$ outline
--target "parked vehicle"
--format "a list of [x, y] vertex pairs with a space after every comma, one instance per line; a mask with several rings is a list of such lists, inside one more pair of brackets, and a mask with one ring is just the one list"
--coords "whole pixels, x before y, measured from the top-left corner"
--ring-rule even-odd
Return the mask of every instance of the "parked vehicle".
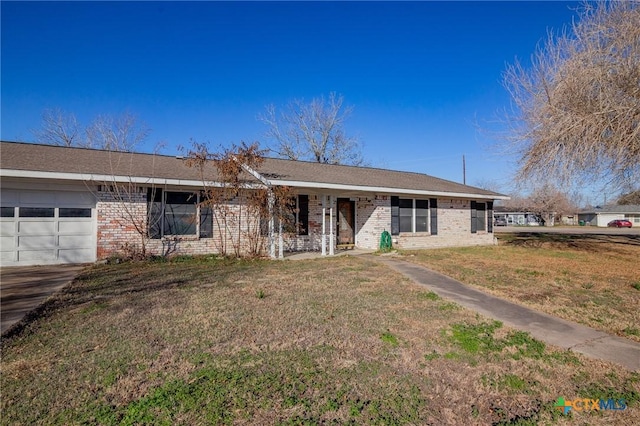
[[507, 226], [507, 222], [506, 218], [502, 217], [496, 217], [494, 220], [494, 226]]
[[628, 220], [621, 219], [617, 219], [609, 222], [607, 226], [610, 227], [622, 228], [626, 227], [630, 228], [632, 227], [632, 223]]

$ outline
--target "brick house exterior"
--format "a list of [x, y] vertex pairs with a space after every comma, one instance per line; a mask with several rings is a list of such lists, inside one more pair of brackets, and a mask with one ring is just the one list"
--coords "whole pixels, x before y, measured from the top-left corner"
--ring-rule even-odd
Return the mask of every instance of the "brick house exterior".
[[[261, 244], [264, 252], [277, 257], [284, 251], [316, 251], [330, 256], [342, 247], [378, 248], [382, 231], [390, 231], [395, 248], [410, 249], [493, 244], [492, 213], [493, 200], [508, 198], [503, 195], [422, 174], [361, 167], [332, 165], [266, 158], [253, 185], [289, 186], [296, 197], [296, 220], [304, 231], [279, 235], [277, 227], [260, 241], [245, 241], [234, 231], [259, 226], [253, 216], [244, 211], [239, 223], [227, 228], [215, 225], [221, 218], [198, 204], [198, 193], [203, 187], [202, 177], [181, 158], [137, 153], [125, 153], [9, 142], [1, 142], [2, 210], [2, 265], [95, 261], [145, 246], [147, 254], [197, 254], [220, 253], [222, 245], [233, 241], [245, 250], [247, 244]], [[217, 182], [213, 167], [205, 178], [209, 184]], [[229, 212], [242, 211], [242, 205], [227, 206]], [[126, 198], [112, 188], [127, 187]], [[45, 200], [51, 195], [55, 194], [55, 202]]]

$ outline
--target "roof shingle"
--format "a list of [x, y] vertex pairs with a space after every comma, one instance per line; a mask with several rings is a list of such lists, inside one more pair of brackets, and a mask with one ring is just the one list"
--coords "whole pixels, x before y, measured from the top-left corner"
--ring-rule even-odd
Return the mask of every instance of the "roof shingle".
[[[14, 170], [79, 174], [107, 175], [200, 181], [202, 178], [198, 169], [187, 166], [185, 159], [179, 157], [139, 153], [116, 152], [81, 148], [54, 146], [13, 142], [0, 142], [0, 169]], [[323, 164], [319, 163], [267, 158], [258, 171], [275, 184], [283, 182], [303, 182], [312, 183], [320, 189], [325, 185], [345, 185], [361, 187], [382, 188], [443, 192], [455, 194], [474, 194], [486, 197], [505, 197], [500, 194], [419, 173], [387, 170], [378, 168]], [[216, 181], [215, 167], [211, 166], [206, 169], [206, 180]]]

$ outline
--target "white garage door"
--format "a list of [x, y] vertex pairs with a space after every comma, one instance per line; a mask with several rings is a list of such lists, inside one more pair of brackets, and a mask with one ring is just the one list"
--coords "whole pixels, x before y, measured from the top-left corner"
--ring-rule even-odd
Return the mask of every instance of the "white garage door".
[[91, 193], [71, 191], [38, 191], [3, 189], [1, 194], [0, 235], [0, 265], [7, 266], [94, 262], [96, 258], [96, 250], [95, 199]]

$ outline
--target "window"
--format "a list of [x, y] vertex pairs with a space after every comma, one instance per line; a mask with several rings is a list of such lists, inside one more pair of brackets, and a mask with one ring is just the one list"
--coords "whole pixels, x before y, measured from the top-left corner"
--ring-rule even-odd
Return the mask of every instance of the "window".
[[487, 216], [486, 212], [488, 203], [479, 202], [471, 201], [471, 233], [475, 233], [479, 231], [485, 231], [487, 228]]
[[[429, 210], [429, 200], [412, 199], [408, 199], [391, 196], [391, 231], [392, 235], [397, 235], [400, 233], [406, 233], [429, 232], [429, 218], [437, 212], [434, 210]], [[434, 215], [432, 225], [438, 226]], [[432, 232], [435, 236], [437, 229], [432, 226]], [[435, 234], [433, 230], [436, 230]]]
[[309, 203], [309, 199], [308, 195], [297, 195], [297, 206], [296, 229], [298, 235], [308, 235], [309, 233], [308, 225]]
[[[309, 233], [308, 225], [309, 199], [308, 195], [302, 195], [302, 194], [291, 198], [285, 207], [285, 215], [286, 217], [283, 224], [283, 230], [285, 233], [289, 233], [297, 235], [308, 235]], [[269, 230], [269, 218], [267, 213], [266, 217], [260, 217], [261, 235], [264, 236], [268, 236]], [[277, 214], [274, 223], [274, 231], [278, 232], [279, 223], [278, 223]]]
[[59, 208], [59, 218], [91, 218], [91, 208]]
[[166, 236], [198, 236], [202, 238], [211, 238], [213, 234], [213, 210], [209, 207], [199, 205], [200, 194], [195, 193], [166, 191], [150, 188], [147, 194], [149, 226], [149, 236], [156, 239]]
[[19, 217], [29, 218], [30, 217], [35, 218], [50, 217], [54, 217], [55, 209], [53, 208], [29, 207], [19, 207]]
[[165, 192], [163, 223], [163, 235], [196, 235], [197, 227], [197, 196], [194, 194], [178, 192]]
[[0, 217], [14, 217], [15, 213], [15, 207], [4, 207], [4, 206], [0, 208]]
[[413, 232], [413, 199], [399, 199], [399, 213], [400, 217], [399, 220], [400, 232]]
[[428, 201], [426, 200], [415, 200], [415, 232], [427, 232], [427, 227], [429, 214]]

